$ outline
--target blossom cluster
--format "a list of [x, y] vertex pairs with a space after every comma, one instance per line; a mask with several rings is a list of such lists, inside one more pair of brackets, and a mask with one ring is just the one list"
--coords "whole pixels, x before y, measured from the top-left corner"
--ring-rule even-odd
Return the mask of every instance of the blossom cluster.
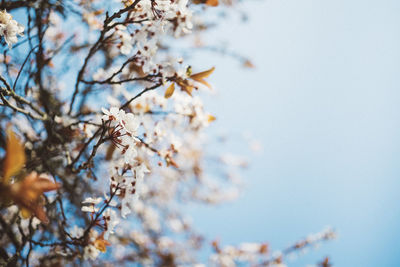
[[23, 36], [24, 28], [24, 26], [19, 23], [15, 20], [13, 19], [11, 14], [7, 13], [7, 11], [3, 10], [4, 11], [0, 11], [0, 36], [3, 36], [5, 41], [9, 46], [10, 47], [19, 40], [17, 36]]
[[[218, 7], [218, 0], [129, 0], [117, 1], [79, 0], [75, 1], [17, 1], [1, 3], [0, 7], [24, 9], [28, 13], [27, 41], [4, 52], [0, 91], [1, 109], [0, 129], [7, 129], [4, 143], [1, 135], [0, 156], [4, 157], [0, 183], [1, 202], [0, 221], [5, 232], [0, 232], [0, 262], [10, 266], [118, 265], [163, 266], [235, 266], [242, 263], [272, 262], [276, 265], [283, 264], [271, 254], [266, 243], [244, 243], [236, 247], [228, 246], [222, 248], [213, 242], [214, 253], [208, 261], [199, 259], [198, 253], [208, 241], [196, 231], [195, 224], [185, 212], [187, 205], [200, 203], [214, 205], [237, 198], [241, 187], [240, 171], [247, 166], [246, 160], [215, 148], [221, 141], [208, 138], [207, 130], [217, 118], [207, 108], [202, 96], [215, 90], [209, 80], [215, 69], [212, 65], [203, 67], [189, 64], [191, 59], [182, 51], [196, 49], [187, 38], [208, 28], [200, 20], [208, 8]], [[0, 34], [9, 46], [15, 44], [25, 28], [17, 22], [5, 11], [0, 11]], [[326, 236], [301, 243], [305, 247]], [[225, 0], [230, 6], [234, 2]]]

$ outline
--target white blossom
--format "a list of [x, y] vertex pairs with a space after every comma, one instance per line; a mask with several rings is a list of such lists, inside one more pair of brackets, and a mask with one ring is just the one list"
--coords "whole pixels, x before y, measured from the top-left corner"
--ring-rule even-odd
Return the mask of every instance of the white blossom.
[[86, 259], [95, 260], [98, 256], [100, 252], [94, 245], [90, 244], [84, 248], [84, 259]]
[[7, 13], [4, 9], [3, 11], [0, 11], [0, 36], [3, 36], [6, 42], [9, 46], [10, 47], [15, 43], [18, 41], [17, 35], [18, 36], [23, 36], [24, 28], [24, 26], [19, 23], [15, 20], [13, 20], [11, 14]]
[[118, 217], [116, 212], [110, 208], [109, 208], [104, 211], [103, 216], [106, 222], [107, 226], [107, 228], [104, 235], [104, 238], [107, 239], [109, 238], [109, 234], [113, 234], [114, 233], [114, 229], [119, 222]]
[[70, 235], [74, 238], [78, 238], [82, 237], [84, 233], [84, 229], [80, 227], [76, 226], [78, 225], [73, 225], [75, 226], [70, 230]]
[[83, 201], [81, 202], [84, 204], [91, 204], [96, 205], [102, 202], [103, 199], [101, 197], [95, 198], [89, 197], [87, 198]]
[[98, 211], [100, 209], [98, 208], [97, 208], [92, 205], [93, 206], [82, 206], [81, 210], [85, 212], [94, 213]]

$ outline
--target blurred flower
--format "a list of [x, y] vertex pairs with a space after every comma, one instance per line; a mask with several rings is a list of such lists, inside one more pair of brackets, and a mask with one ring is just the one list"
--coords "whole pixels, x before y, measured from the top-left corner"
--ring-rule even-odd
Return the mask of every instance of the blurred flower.
[[100, 252], [94, 245], [90, 244], [84, 248], [84, 259], [88, 259], [95, 260], [98, 256]]
[[0, 11], [0, 35], [3, 36], [6, 42], [9, 46], [10, 47], [15, 43], [18, 41], [17, 35], [23, 36], [24, 28], [25, 27], [17, 22], [17, 21], [13, 20], [11, 14], [7, 13], [4, 9], [3, 11]]

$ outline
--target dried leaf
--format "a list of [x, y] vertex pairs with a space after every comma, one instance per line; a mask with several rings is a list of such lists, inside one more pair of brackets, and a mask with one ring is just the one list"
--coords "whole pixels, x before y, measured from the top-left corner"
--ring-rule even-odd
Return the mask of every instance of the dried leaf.
[[95, 16], [100, 15], [104, 13], [104, 9], [100, 9], [94, 12], [94, 14]]
[[261, 245], [260, 248], [259, 253], [263, 254], [267, 254], [269, 250], [268, 244], [265, 243]]
[[179, 168], [179, 167], [175, 161], [169, 156], [168, 155], [165, 159], [166, 163], [168, 167], [171, 166], [176, 167], [174, 168]]
[[21, 213], [24, 217], [29, 217], [33, 214], [40, 220], [44, 223], [48, 223], [48, 219], [44, 210], [43, 205], [41, 201], [41, 195], [45, 192], [56, 190], [60, 187], [61, 184], [55, 183], [48, 179], [40, 176], [36, 172], [32, 172], [22, 180], [13, 184], [9, 188], [8, 196], [20, 207]]
[[211, 85], [207, 82], [204, 79], [208, 77], [212, 74], [215, 69], [215, 67], [214, 67], [210, 69], [202, 72], [191, 75], [190, 78], [197, 82], [202, 84], [206, 86], [211, 89]]
[[251, 61], [247, 59], [247, 61], [246, 59], [243, 63], [243, 66], [247, 68], [255, 68], [255, 66]]
[[191, 1], [195, 4], [205, 4], [209, 6], [214, 6], [212, 7], [218, 6], [219, 3], [218, 0], [193, 0]]
[[195, 87], [191, 85], [188, 80], [178, 79], [176, 79], [176, 83], [180, 86], [182, 90], [186, 92], [191, 96], [192, 96], [192, 92], [194, 88]]
[[172, 83], [171, 84], [167, 89], [165, 92], [165, 93], [164, 97], [166, 98], [170, 98], [173, 94], [175, 89], [175, 85], [176, 84]]
[[217, 0], [206, 0], [205, 4], [209, 6], [211, 6], [215, 7], [219, 5], [219, 1]]
[[138, 103], [133, 107], [136, 109], [140, 110], [144, 107], [139, 103]]
[[104, 239], [104, 231], [94, 242], [94, 246], [100, 251], [104, 253], [106, 252], [106, 246], [110, 246], [111, 244], [111, 243]]
[[147, 105], [144, 107], [144, 112], [146, 113], [151, 111], [150, 105], [149, 104], [145, 104]]
[[216, 120], [216, 117], [212, 115], [208, 115], [208, 121], [209, 123]]
[[204, 80], [200, 80], [196, 81], [206, 86], [210, 89], [212, 89], [211, 85], [207, 82]]
[[137, 73], [139, 77], [143, 77], [147, 75], [146, 74], [143, 70], [142, 66], [137, 65], [133, 61], [129, 66], [130, 71], [132, 71]]
[[211, 69], [198, 73], [194, 74], [191, 75], [190, 78], [197, 81], [201, 80], [208, 77], [214, 72], [215, 68], [216, 67], [212, 67]]
[[181, 90], [183, 90], [189, 94], [191, 96], [192, 96], [192, 92], [194, 87], [193, 86], [185, 85], [180, 87], [183, 89]]
[[21, 170], [25, 163], [25, 152], [24, 147], [10, 127], [7, 127], [7, 135], [8, 135], [7, 139], [6, 156], [4, 161], [3, 170], [4, 175], [3, 179], [3, 183], [7, 183], [12, 176], [16, 174]]

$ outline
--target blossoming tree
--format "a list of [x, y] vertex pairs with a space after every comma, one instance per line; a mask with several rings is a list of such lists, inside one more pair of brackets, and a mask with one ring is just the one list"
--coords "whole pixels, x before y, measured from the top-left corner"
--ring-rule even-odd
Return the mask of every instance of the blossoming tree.
[[[204, 129], [214, 122], [215, 117], [204, 109], [200, 96], [210, 90], [211, 86], [206, 80], [214, 71], [214, 66], [204, 69], [189, 66], [174, 45], [179, 43], [196, 50], [189, 38], [210, 26], [204, 18], [208, 10], [220, 6], [227, 8], [235, 3], [230, 0], [127, 0], [116, 1], [76, 0], [38, 0], [22, 1], [1, 1], [0, 8], [1, 63], [0, 88], [0, 143], [2, 160], [0, 180], [0, 266], [62, 266], [66, 265], [111, 266], [121, 265], [136, 266], [234, 266], [241, 263], [265, 266], [282, 265], [287, 255], [334, 236], [330, 229], [297, 242], [287, 249], [273, 253], [266, 243], [244, 243], [235, 247], [208, 241], [193, 229], [193, 224], [181, 210], [183, 203], [197, 202], [215, 204], [235, 197], [237, 182], [229, 173], [243, 164], [222, 159], [218, 163], [220, 176], [207, 169], [207, 152], [204, 148], [206, 142]], [[208, 259], [201, 259], [195, 252], [210, 244], [215, 252]], [[321, 266], [329, 266], [329, 259], [321, 261]], [[241, 59], [246, 66], [252, 65], [249, 61]]]

